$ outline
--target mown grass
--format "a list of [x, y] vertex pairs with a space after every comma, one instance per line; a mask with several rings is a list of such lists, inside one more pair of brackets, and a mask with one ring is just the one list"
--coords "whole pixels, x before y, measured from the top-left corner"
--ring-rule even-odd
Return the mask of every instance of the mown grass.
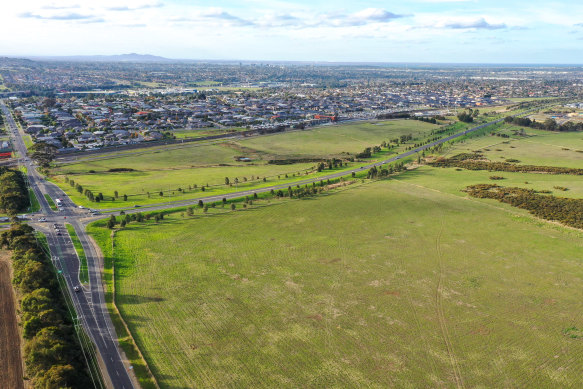
[[[407, 387], [455, 386], [457, 381], [468, 387], [552, 387], [577, 385], [583, 362], [583, 343], [564, 334], [566, 328], [581, 327], [583, 304], [575, 291], [583, 287], [582, 234], [533, 219], [525, 213], [484, 200], [464, 200], [461, 192], [435, 185], [452, 179], [460, 186], [479, 177], [461, 178], [469, 172], [424, 167], [388, 181], [375, 182], [314, 199], [281, 202], [243, 211], [190, 218], [172, 214], [161, 223], [131, 223], [115, 237], [116, 296], [120, 309], [136, 340], [162, 387]], [[428, 181], [425, 170], [431, 170], [433, 179]]]
[[44, 194], [44, 196], [51, 209], [51, 210], [56, 211], [57, 209], [56, 205], [53, 200], [48, 194]]
[[89, 282], [88, 268], [87, 263], [87, 259], [84, 250], [80, 241], [77, 235], [73, 226], [69, 224], [65, 224], [66, 227], [80, 262], [79, 271], [79, 279], [81, 283], [86, 284]]

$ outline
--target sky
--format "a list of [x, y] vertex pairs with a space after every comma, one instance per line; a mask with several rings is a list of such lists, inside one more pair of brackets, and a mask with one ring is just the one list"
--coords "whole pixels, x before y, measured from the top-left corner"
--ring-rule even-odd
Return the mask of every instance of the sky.
[[149, 54], [178, 59], [188, 59], [361, 62], [583, 64], [583, 2], [572, 0], [543, 1], [539, 0], [366, 0], [362, 1], [336, 0], [208, 0], [21, 0], [5, 2], [2, 6], [2, 18], [0, 24], [0, 56], [108, 55], [130, 53]]

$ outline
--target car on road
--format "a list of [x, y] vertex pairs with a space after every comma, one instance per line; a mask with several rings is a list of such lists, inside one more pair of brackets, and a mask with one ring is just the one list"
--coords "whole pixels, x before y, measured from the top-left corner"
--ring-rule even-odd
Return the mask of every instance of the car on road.
[[42, 217], [37, 220], [40, 222], [46, 222], [47, 221], [46, 218]]
[[78, 208], [81, 209], [85, 209], [85, 207], [81, 205], [79, 205]]
[[76, 293], [80, 292], [81, 289], [80, 288], [77, 284], [76, 286], [73, 287], [75, 288], [73, 288]]
[[141, 207], [142, 206], [136, 204], [132, 207], [137, 208]]
[[57, 236], [61, 236], [61, 235], [60, 231], [57, 231], [56, 234]]

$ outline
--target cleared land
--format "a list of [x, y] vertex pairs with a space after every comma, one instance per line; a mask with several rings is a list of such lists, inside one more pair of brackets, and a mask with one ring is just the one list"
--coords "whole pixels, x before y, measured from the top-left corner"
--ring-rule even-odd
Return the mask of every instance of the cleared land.
[[[109, 208], [137, 204], [149, 204], [166, 201], [186, 199], [202, 195], [199, 190], [178, 191], [178, 187], [184, 189], [210, 185], [205, 194], [220, 194], [237, 189], [224, 187], [225, 177], [229, 177], [232, 184], [237, 177], [240, 183], [237, 188], [269, 185], [284, 182], [287, 178], [293, 178], [293, 174], [305, 176], [307, 170], [314, 177], [315, 162], [301, 162], [284, 165], [267, 164], [270, 159], [325, 159], [342, 156], [349, 157], [344, 152], [355, 154], [364, 149], [401, 136], [411, 134], [415, 136], [424, 137], [439, 126], [411, 120], [399, 120], [331, 126], [307, 131], [298, 131], [237, 141], [214, 144], [191, 145], [117, 155], [106, 158], [90, 160], [60, 166], [55, 172], [55, 180], [76, 203], [92, 207]], [[93, 194], [103, 193], [107, 198], [98, 205], [90, 201], [65, 182], [65, 176], [93, 192]], [[118, 191], [119, 196], [128, 195], [128, 203], [119, 199], [111, 201], [114, 191]], [[251, 158], [251, 162], [236, 162], [237, 155]], [[131, 169], [135, 171], [115, 172], [108, 171], [117, 168]], [[160, 191], [164, 192], [164, 196], [159, 196]], [[404, 145], [397, 150], [403, 151]]]
[[11, 281], [11, 276], [10, 255], [6, 252], [0, 251], [0, 353], [0, 387], [17, 389], [24, 388], [21, 353], [20, 336], [16, 314], [15, 299]]
[[[448, 169], [422, 168], [391, 180], [362, 185], [317, 199], [288, 201], [254, 209], [190, 220], [175, 214], [161, 224], [133, 224], [116, 235], [116, 301], [162, 387], [248, 386], [261, 387], [421, 387], [449, 386], [484, 387], [542, 387], [575, 386], [581, 383], [580, 372], [583, 367], [583, 346], [576, 331], [583, 327], [583, 305], [576, 291], [583, 287], [582, 234], [531, 218], [526, 212], [492, 201], [467, 199], [458, 189], [479, 178]], [[435, 182], [456, 180], [450, 191], [434, 186]], [[434, 181], [428, 180], [425, 170], [433, 171]]]

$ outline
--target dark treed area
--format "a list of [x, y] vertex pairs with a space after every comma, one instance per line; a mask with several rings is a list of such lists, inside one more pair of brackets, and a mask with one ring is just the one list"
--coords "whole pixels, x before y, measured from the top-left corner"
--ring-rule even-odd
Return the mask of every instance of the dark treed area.
[[0, 167], [0, 211], [12, 216], [25, 209], [29, 206], [29, 199], [27, 190], [23, 175], [20, 171], [2, 167]]
[[14, 270], [13, 283], [21, 297], [19, 309], [23, 325], [22, 332], [25, 339], [24, 354], [26, 373], [34, 388], [85, 388], [91, 386], [87, 373], [80, 347], [76, 340], [74, 329], [49, 260], [41, 248], [35, 237], [33, 228], [27, 225], [17, 223], [0, 235], [0, 248], [5, 248], [12, 251], [12, 265]]

